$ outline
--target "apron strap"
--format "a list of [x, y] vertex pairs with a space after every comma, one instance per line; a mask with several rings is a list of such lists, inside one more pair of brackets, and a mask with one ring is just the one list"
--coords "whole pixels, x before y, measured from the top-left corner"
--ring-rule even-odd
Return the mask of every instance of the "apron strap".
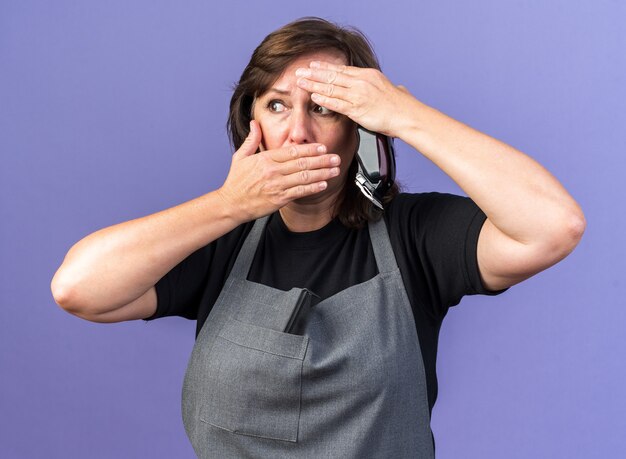
[[381, 217], [380, 219], [374, 222], [369, 222], [368, 225], [371, 242], [379, 272], [379, 273], [390, 272], [399, 269], [396, 260], [390, 241], [384, 217]]
[[247, 278], [261, 236], [268, 220], [270, 216], [266, 216], [256, 220], [241, 249], [236, 259], [230, 275], [243, 280]]

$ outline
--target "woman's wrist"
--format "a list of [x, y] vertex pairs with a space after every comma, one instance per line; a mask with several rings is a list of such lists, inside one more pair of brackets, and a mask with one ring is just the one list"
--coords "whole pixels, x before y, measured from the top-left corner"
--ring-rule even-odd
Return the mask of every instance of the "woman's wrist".
[[411, 95], [398, 112], [394, 124], [391, 134], [392, 137], [400, 139], [419, 150], [417, 145], [426, 138], [427, 122], [428, 118], [434, 116], [435, 109], [421, 102]]
[[[462, 137], [468, 141], [472, 140], [477, 136], [485, 136], [440, 111], [413, 98], [412, 102], [407, 108], [407, 113], [399, 131], [399, 135], [396, 136], [442, 168], [453, 150], [457, 150], [459, 146], [459, 141]], [[460, 144], [465, 143], [461, 140]], [[445, 158], [445, 161], [440, 163]]]
[[252, 211], [237, 203], [242, 201], [222, 186], [216, 190], [205, 195], [206, 199], [210, 200], [212, 205], [219, 209], [219, 214], [223, 221], [228, 222], [235, 227], [255, 219], [256, 218]]

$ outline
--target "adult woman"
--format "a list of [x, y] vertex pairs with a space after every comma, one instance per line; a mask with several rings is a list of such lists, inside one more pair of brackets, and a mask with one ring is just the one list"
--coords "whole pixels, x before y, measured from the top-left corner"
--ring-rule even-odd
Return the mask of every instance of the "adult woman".
[[[183, 414], [186, 430], [199, 457], [431, 457], [435, 453], [428, 420], [436, 395], [435, 358], [438, 329], [446, 310], [465, 294], [498, 292], [552, 265], [572, 251], [584, 231], [584, 218], [578, 205], [548, 172], [522, 153], [468, 127], [419, 102], [402, 87], [392, 85], [382, 73], [364, 37], [317, 18], [293, 22], [266, 37], [244, 71], [232, 99], [229, 126], [236, 151], [228, 177], [221, 188], [175, 208], [96, 232], [74, 245], [52, 282], [55, 300], [67, 310], [87, 319], [104, 322], [178, 315], [198, 319], [198, 335], [184, 383]], [[355, 124], [403, 140], [429, 158], [458, 183], [471, 199], [439, 194], [400, 195], [392, 188], [381, 215], [359, 194], [354, 182]], [[304, 293], [311, 291], [320, 298], [305, 318], [301, 335], [285, 333], [283, 325]]]

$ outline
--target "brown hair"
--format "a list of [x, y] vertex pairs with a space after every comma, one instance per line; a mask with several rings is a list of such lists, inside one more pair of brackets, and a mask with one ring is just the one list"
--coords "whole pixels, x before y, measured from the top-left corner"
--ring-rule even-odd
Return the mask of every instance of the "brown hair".
[[[250, 60], [234, 88], [227, 125], [232, 144], [235, 150], [239, 148], [249, 133], [249, 124], [251, 120], [254, 100], [264, 94], [279, 77], [293, 60], [303, 55], [322, 50], [339, 50], [346, 58], [348, 65], [357, 67], [381, 69], [378, 61], [368, 40], [363, 33], [354, 28], [341, 27], [329, 21], [314, 17], [305, 17], [292, 22], [269, 34], [254, 51]], [[354, 183], [357, 167], [356, 158], [350, 166], [345, 186], [335, 211], [343, 225], [354, 228], [362, 227], [366, 222], [379, 219], [382, 213], [366, 198], [362, 194]], [[385, 196], [384, 203], [391, 201], [400, 190], [395, 183]]]

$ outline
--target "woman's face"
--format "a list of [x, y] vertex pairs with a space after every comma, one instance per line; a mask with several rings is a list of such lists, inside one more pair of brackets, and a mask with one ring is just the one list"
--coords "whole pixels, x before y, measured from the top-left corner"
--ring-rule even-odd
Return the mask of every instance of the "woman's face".
[[294, 60], [274, 83], [268, 91], [255, 100], [253, 114], [254, 119], [259, 123], [262, 133], [262, 149], [269, 150], [294, 144], [319, 143], [326, 145], [328, 152], [338, 154], [341, 158], [340, 175], [329, 181], [329, 190], [343, 183], [356, 150], [355, 124], [347, 117], [330, 111], [314, 103], [310, 97], [310, 93], [297, 86], [296, 68], [309, 68], [309, 63], [315, 60], [347, 65], [345, 57], [338, 51], [329, 50], [308, 54]]

